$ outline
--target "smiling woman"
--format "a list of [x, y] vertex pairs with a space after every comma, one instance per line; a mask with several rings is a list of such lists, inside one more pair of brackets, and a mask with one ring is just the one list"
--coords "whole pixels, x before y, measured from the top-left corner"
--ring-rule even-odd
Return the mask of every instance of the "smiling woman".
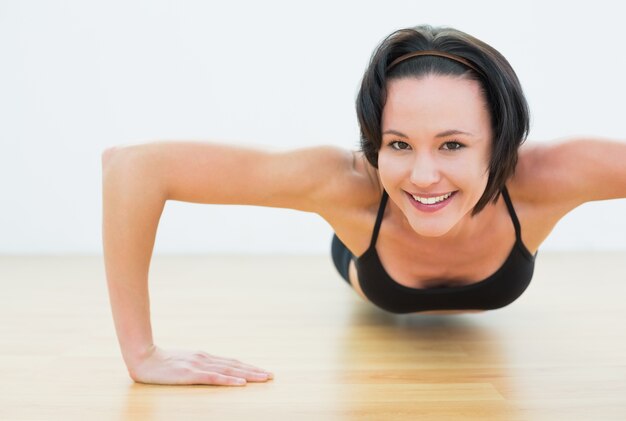
[[361, 150], [349, 150], [327, 145], [275, 152], [214, 142], [156, 142], [113, 148], [103, 153], [103, 236], [106, 274], [116, 330], [129, 373], [135, 381], [152, 383], [236, 385], [240, 381], [265, 381], [270, 378], [259, 368], [202, 352], [172, 351], [155, 346], [152, 336], [148, 292], [148, 271], [157, 228], [166, 200], [213, 204], [238, 204], [287, 208], [319, 214], [334, 230], [331, 251], [337, 271], [363, 299], [391, 313], [472, 312], [497, 309], [513, 303], [524, 293], [532, 278], [538, 248], [563, 216], [586, 201], [626, 197], [626, 142], [592, 139], [565, 140], [547, 145], [524, 144], [529, 129], [529, 111], [517, 76], [505, 58], [493, 47], [459, 30], [424, 25], [397, 31], [387, 36], [374, 52], [363, 77], [356, 104], [361, 134]]

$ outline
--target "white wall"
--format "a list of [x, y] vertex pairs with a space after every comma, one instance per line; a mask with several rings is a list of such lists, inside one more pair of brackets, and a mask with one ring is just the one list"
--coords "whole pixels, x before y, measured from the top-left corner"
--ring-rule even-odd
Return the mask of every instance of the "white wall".
[[[529, 1], [510, 3], [490, 1], [314, 1], [218, 1], [3, 1], [0, 9], [0, 254], [49, 254], [66, 253], [91, 254], [101, 253], [101, 151], [108, 146], [162, 139], [209, 139], [286, 148], [325, 143], [356, 149], [359, 135], [354, 107], [358, 83], [373, 49], [384, 36], [399, 28], [424, 23], [453, 26], [479, 37], [500, 50], [515, 67], [530, 102], [533, 120], [530, 142], [574, 135], [593, 135], [625, 140], [626, 96], [623, 11], [611, 1]], [[328, 253], [332, 231], [319, 217], [290, 210], [168, 202], [159, 227], [155, 253], [255, 252]], [[565, 217], [541, 249], [626, 249], [626, 204], [624, 199], [586, 204]]]

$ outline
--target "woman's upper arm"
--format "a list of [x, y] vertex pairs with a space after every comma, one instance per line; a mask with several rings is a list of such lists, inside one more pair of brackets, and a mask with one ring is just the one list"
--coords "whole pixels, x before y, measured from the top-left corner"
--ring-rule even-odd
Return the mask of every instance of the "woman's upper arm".
[[535, 145], [528, 149], [526, 162], [522, 165], [526, 187], [529, 195], [536, 195], [537, 200], [572, 209], [586, 202], [614, 199], [626, 198], [626, 141], [619, 141], [595, 138], [576, 138]]
[[115, 153], [124, 153], [133, 157], [127, 160], [145, 168], [145, 174], [149, 174], [162, 184], [169, 200], [199, 203], [249, 205], [295, 209], [308, 212], [321, 213], [335, 197], [342, 184], [348, 181], [352, 164], [352, 152], [333, 146], [315, 146], [283, 151], [272, 151], [259, 148], [213, 142], [185, 141], [159, 141], [116, 148]]

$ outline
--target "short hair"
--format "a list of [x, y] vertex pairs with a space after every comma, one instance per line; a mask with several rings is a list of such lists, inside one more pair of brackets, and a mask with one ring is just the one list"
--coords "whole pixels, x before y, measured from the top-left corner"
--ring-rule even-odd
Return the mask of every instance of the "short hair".
[[[473, 209], [472, 216], [476, 215], [491, 201], [496, 202], [506, 181], [514, 174], [518, 158], [518, 150], [528, 135], [530, 123], [529, 109], [518, 78], [508, 61], [495, 49], [481, 40], [454, 28], [421, 25], [398, 30], [385, 38], [374, 51], [363, 77], [356, 101], [356, 108], [360, 129], [360, 142], [361, 150], [371, 165], [378, 169], [378, 155], [382, 141], [382, 112], [386, 101], [388, 81], [404, 78], [419, 78], [427, 75], [458, 76], [479, 82], [481, 91], [488, 105], [493, 134], [488, 181], [485, 191]], [[439, 56], [419, 56], [402, 61], [388, 71], [387, 67], [397, 58], [408, 53], [426, 50], [434, 50], [456, 55], [467, 60], [480, 70], [481, 74], [458, 62]]]

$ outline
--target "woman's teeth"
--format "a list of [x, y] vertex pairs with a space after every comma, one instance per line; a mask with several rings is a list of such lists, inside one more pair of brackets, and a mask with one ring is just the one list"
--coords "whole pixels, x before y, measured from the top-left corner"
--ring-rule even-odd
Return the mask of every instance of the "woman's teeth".
[[413, 198], [417, 201], [423, 204], [427, 204], [431, 205], [442, 201], [447, 199], [448, 198], [452, 195], [452, 192], [451, 192], [444, 195], [436, 197], [427, 198], [423, 198], [418, 196], [412, 195]]

